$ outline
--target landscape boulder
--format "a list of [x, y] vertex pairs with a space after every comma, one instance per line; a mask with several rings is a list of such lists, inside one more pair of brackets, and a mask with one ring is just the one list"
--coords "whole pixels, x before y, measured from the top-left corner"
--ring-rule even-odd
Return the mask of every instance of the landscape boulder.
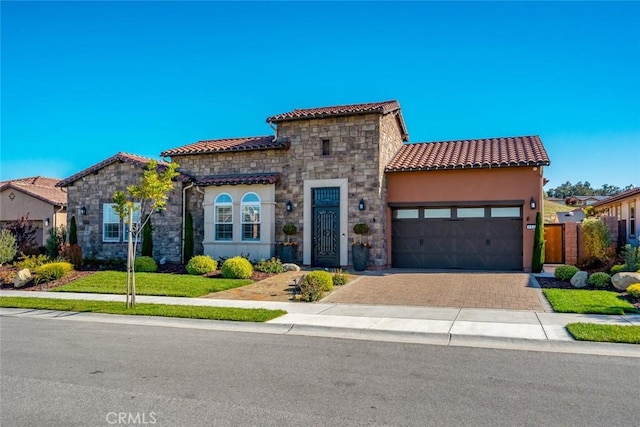
[[283, 263], [282, 266], [285, 272], [286, 271], [300, 271], [300, 267], [297, 265], [293, 263]]
[[588, 278], [588, 273], [585, 271], [578, 271], [570, 280], [571, 285], [576, 288], [583, 288], [587, 286], [588, 284], [587, 280]]
[[29, 269], [25, 268], [25, 269], [20, 270], [15, 277], [13, 282], [14, 284], [14, 288], [20, 288], [26, 285], [33, 280], [33, 278], [31, 274]]
[[635, 283], [640, 283], [640, 273], [634, 272], [621, 272], [612, 276], [611, 280], [612, 284], [617, 290], [621, 291], [625, 291], [628, 286]]

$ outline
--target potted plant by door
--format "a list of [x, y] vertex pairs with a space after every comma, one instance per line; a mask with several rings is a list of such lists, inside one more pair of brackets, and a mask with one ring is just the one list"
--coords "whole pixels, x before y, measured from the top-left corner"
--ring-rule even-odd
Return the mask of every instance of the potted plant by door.
[[352, 258], [354, 270], [359, 271], [364, 271], [367, 267], [369, 259], [369, 249], [372, 245], [367, 241], [363, 240], [363, 236], [369, 232], [369, 225], [365, 223], [358, 223], [353, 228], [354, 233], [359, 237], [353, 240], [352, 247]]
[[283, 226], [283, 231], [286, 236], [287, 234], [287, 241], [278, 245], [279, 253], [277, 255], [283, 263], [294, 263], [296, 260], [297, 242], [291, 241], [291, 237], [297, 233], [297, 228], [295, 224], [291, 223], [288, 223]]

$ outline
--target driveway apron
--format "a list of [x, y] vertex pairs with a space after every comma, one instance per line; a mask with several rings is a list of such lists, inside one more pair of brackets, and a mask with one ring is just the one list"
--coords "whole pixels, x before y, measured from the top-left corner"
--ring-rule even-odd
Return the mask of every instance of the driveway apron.
[[339, 287], [322, 301], [329, 303], [372, 304], [443, 307], [477, 308], [544, 311], [540, 298], [540, 290], [531, 284], [536, 282], [528, 273], [464, 273], [413, 271], [394, 270], [379, 272], [367, 272], [343, 287]]

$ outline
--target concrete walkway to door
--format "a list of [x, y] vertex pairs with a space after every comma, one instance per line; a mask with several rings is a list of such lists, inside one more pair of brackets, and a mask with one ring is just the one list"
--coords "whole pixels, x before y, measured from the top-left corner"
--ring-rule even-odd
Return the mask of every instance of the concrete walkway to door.
[[475, 308], [521, 310], [550, 311], [542, 296], [536, 280], [529, 273], [461, 272], [443, 272], [424, 270], [392, 269], [374, 272], [363, 272], [359, 277], [343, 287], [340, 287], [321, 301], [328, 303], [372, 304], [415, 306]]

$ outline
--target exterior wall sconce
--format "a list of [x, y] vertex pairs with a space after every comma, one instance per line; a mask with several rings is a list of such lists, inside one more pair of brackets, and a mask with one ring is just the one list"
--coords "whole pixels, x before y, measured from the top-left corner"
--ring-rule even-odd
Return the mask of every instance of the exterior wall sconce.
[[85, 208], [84, 206], [80, 208], [80, 214], [84, 216], [85, 214], [86, 216], [87, 211], [86, 206]]
[[44, 221], [45, 228], [46, 227], [48, 227], [50, 222], [50, 219], [48, 218], [47, 217]]
[[287, 201], [286, 206], [286, 210], [287, 212], [291, 212], [293, 209], [293, 205], [291, 201]]
[[362, 211], [363, 210], [365, 210], [365, 206], [366, 207], [364, 199], [360, 199], [358, 206], [358, 209]]
[[530, 200], [530, 208], [532, 209], [536, 209], [536, 203], [534, 199], [533, 200], [533, 196]]

